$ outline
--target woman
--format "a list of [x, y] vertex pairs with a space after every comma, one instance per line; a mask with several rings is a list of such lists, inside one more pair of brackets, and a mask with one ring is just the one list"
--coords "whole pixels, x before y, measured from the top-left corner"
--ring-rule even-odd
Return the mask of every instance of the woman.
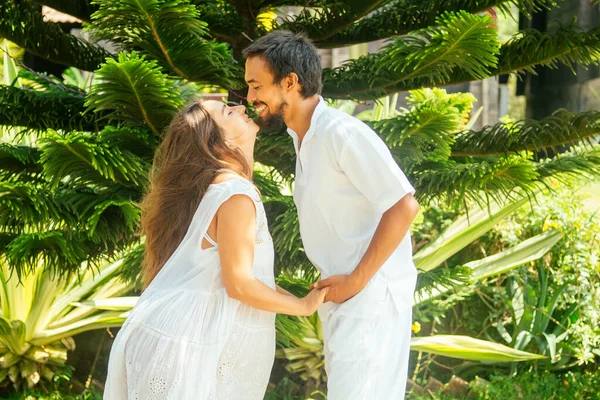
[[150, 189], [142, 203], [142, 229], [147, 239], [142, 272], [146, 289], [115, 339], [111, 352], [104, 398], [108, 400], [135, 399], [228, 399], [263, 399], [274, 359], [275, 345], [275, 313], [294, 315], [311, 315], [325, 299], [325, 291], [314, 290], [301, 300], [275, 285], [273, 270], [273, 246], [260, 196], [251, 181], [254, 145], [259, 127], [246, 115], [244, 106], [230, 107], [218, 101], [193, 102], [174, 117], [156, 154], [150, 180]]

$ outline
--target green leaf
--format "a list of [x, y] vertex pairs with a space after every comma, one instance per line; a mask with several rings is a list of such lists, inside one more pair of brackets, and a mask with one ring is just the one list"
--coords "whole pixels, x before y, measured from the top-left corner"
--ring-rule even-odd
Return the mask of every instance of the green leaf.
[[518, 350], [496, 343], [459, 335], [437, 335], [428, 337], [413, 337], [411, 340], [411, 350], [418, 351], [460, 359], [488, 362], [518, 362], [535, 360], [545, 358], [544, 356]]
[[[556, 243], [564, 237], [563, 233], [553, 230], [535, 236], [526, 240], [511, 248], [479, 260], [468, 262], [463, 266], [470, 269], [469, 282], [473, 283], [486, 278], [504, 273], [516, 267], [539, 259], [545, 255]], [[430, 290], [423, 290], [418, 292], [415, 296], [419, 303], [424, 302], [448, 292], [452, 288], [445, 286], [439, 285]]]
[[560, 240], [564, 237], [564, 234], [556, 230], [552, 230], [535, 236], [524, 241], [509, 249], [488, 257], [474, 261], [465, 264], [465, 266], [472, 269], [472, 276], [473, 281], [479, 280], [499, 274], [503, 273], [520, 265], [528, 263], [539, 259], [545, 254]]
[[96, 300], [80, 302], [75, 302], [70, 304], [79, 307], [92, 307], [96, 309], [102, 310], [113, 311], [128, 311], [132, 309], [138, 301], [139, 297], [133, 296], [128, 297], [114, 297]]
[[424, 271], [429, 271], [440, 266], [443, 262], [456, 253], [490, 230], [500, 221], [518, 210], [527, 202], [527, 198], [522, 198], [518, 200], [511, 202], [504, 206], [494, 203], [487, 209], [481, 208], [473, 210], [466, 215], [460, 217], [451, 225], [433, 242], [424, 247], [415, 254], [413, 258], [417, 268]]

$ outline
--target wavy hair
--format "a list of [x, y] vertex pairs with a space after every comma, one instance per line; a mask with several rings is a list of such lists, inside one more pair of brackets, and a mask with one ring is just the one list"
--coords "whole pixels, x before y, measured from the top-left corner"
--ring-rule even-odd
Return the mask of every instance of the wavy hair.
[[206, 192], [218, 173], [218, 169], [227, 168], [250, 180], [252, 171], [240, 149], [230, 148], [220, 129], [200, 101], [193, 101], [177, 113], [166, 130], [163, 141], [157, 148], [150, 173], [149, 188], [141, 203], [141, 231], [146, 237], [146, 244], [142, 267], [144, 289], [148, 286], [182, 241], [188, 229], [194, 214]]

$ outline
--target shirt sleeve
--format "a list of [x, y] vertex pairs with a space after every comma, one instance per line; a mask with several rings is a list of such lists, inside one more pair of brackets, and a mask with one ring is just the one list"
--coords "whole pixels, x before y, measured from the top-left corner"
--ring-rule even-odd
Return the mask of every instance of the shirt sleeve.
[[343, 146], [340, 157], [340, 166], [353, 184], [372, 204], [375, 209], [382, 214], [407, 194], [414, 194], [415, 190], [393, 158], [389, 150], [383, 141], [376, 133], [369, 129], [359, 129], [350, 133]]

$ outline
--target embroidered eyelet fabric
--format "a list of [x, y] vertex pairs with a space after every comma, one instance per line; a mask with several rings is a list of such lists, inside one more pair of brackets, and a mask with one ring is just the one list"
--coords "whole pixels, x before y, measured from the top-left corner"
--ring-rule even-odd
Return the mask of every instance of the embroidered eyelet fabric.
[[275, 314], [250, 307], [228, 296], [222, 282], [218, 247], [201, 248], [202, 239], [219, 206], [233, 195], [241, 194], [250, 197], [256, 206], [256, 244], [252, 269], [253, 275], [271, 288], [275, 289], [273, 266], [274, 258], [273, 244], [268, 229], [265, 211], [259, 194], [252, 183], [240, 176], [209, 187], [197, 210], [182, 242], [140, 298], [116, 337], [111, 350], [104, 396], [105, 400], [175, 400], [189, 399], [232, 400], [236, 399], [253, 400], [263, 399], [273, 364], [275, 349]]

